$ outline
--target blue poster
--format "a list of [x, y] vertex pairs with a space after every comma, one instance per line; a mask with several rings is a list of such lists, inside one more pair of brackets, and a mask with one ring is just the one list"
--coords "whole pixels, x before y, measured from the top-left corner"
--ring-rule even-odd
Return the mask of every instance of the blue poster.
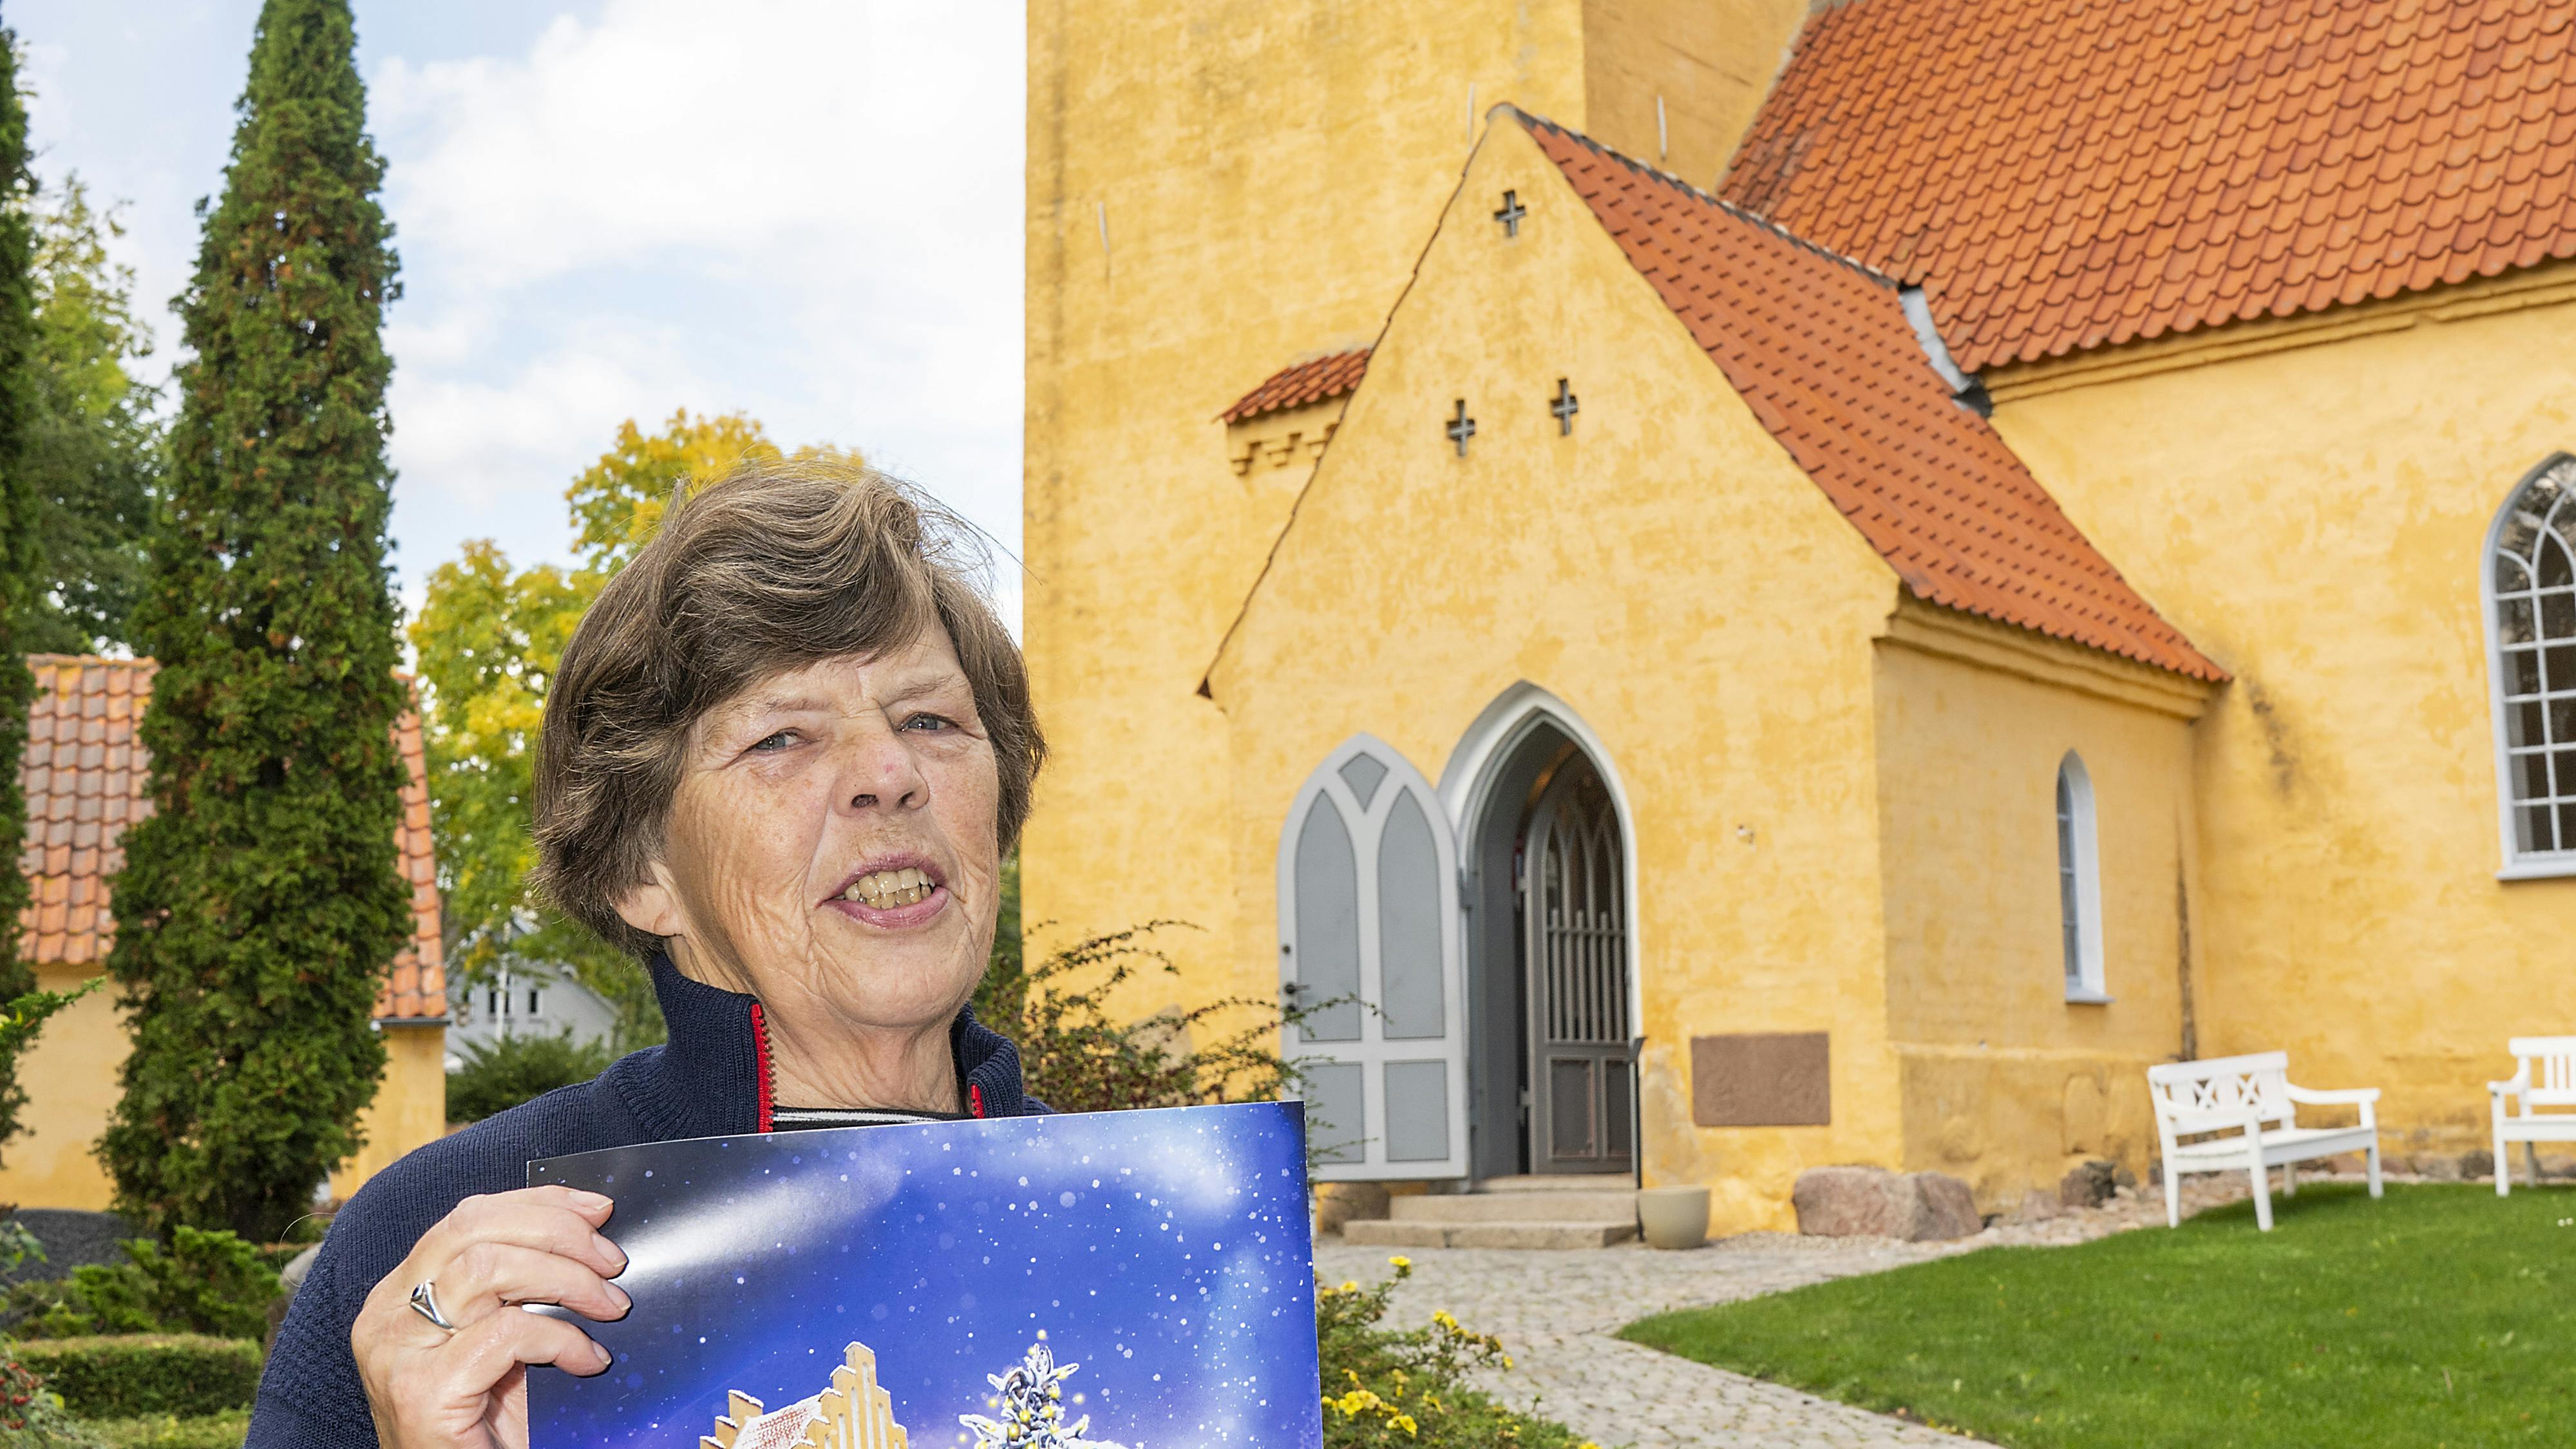
[[1211, 1449], [1226, 1445], [1318, 1449], [1321, 1437], [1308, 1203], [1299, 1105], [1261, 1104], [846, 1128], [651, 1144], [532, 1162], [528, 1181], [595, 1190], [616, 1202], [605, 1231], [628, 1255], [629, 1317], [609, 1325], [577, 1320], [616, 1360], [593, 1379], [542, 1368], [530, 1373], [531, 1449], [789, 1449], [1078, 1449]]

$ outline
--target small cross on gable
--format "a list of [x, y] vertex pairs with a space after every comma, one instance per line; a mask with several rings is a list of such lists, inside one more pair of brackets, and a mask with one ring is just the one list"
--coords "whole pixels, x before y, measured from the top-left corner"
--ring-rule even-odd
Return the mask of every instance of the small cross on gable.
[[1571, 435], [1574, 417], [1579, 410], [1579, 402], [1575, 394], [1570, 391], [1568, 379], [1562, 377], [1558, 380], [1556, 396], [1548, 409], [1559, 422], [1561, 436]]
[[1527, 215], [1527, 210], [1517, 201], [1516, 190], [1506, 190], [1502, 196], [1502, 205], [1492, 216], [1503, 225], [1507, 238], [1516, 237], [1519, 223]]
[[1457, 455], [1462, 458], [1467, 456], [1469, 439], [1476, 433], [1476, 422], [1467, 414], [1465, 400], [1460, 399], [1455, 402], [1454, 417], [1445, 425], [1444, 432], [1455, 444]]

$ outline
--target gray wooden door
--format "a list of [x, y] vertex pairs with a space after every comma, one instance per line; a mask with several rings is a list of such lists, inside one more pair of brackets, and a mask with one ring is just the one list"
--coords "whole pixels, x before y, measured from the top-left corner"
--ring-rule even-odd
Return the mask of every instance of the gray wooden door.
[[1615, 809], [1597, 770], [1578, 752], [1563, 765], [1542, 792], [1526, 835], [1520, 867], [1530, 1054], [1530, 1163], [1537, 1174], [1629, 1172], [1632, 1163], [1630, 1031], [1623, 864]]
[[1283, 1053], [1301, 1066], [1312, 1174], [1322, 1180], [1463, 1178], [1467, 1169], [1465, 1004], [1454, 834], [1431, 782], [1383, 741], [1362, 734], [1335, 750], [1297, 792], [1283, 827], [1277, 859], [1282, 1000], [1311, 1014], [1283, 1031]]

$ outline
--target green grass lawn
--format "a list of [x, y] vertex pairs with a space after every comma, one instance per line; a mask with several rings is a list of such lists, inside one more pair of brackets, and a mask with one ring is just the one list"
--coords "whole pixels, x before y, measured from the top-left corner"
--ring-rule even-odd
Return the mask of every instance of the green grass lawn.
[[246, 1436], [250, 1411], [241, 1410], [219, 1415], [184, 1418], [169, 1416], [92, 1421], [85, 1425], [111, 1449], [240, 1449]]
[[2276, 1231], [2258, 1234], [2249, 1202], [2205, 1213], [2173, 1232], [2158, 1226], [2072, 1247], [1992, 1249], [1721, 1306], [1648, 1318], [1623, 1330], [1624, 1338], [1728, 1369], [2028, 1449], [2158, 1446], [2228, 1449], [2303, 1449], [2319, 1445], [2462, 1449], [2487, 1445], [2576, 1444], [2576, 1188], [2517, 1188], [2507, 1200], [2480, 1186], [2393, 1186], [2375, 1203], [2359, 1187], [2327, 1183], [2275, 1201]]

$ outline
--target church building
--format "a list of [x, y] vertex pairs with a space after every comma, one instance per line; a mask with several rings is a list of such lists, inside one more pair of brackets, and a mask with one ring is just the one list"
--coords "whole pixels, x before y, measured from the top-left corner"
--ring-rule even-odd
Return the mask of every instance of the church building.
[[1538, 1174], [1710, 1186], [1715, 1231], [1786, 1227], [1799, 1170], [1852, 1162], [1954, 1173], [1994, 1212], [2093, 1158], [2143, 1171], [2154, 1146], [2143, 1069], [2173, 1059], [2285, 1048], [2304, 1084], [2379, 1087], [2388, 1154], [2439, 1171], [2479, 1145], [2507, 1036], [2576, 1030], [2551, 1015], [2576, 918], [2576, 14], [2519, 0], [2317, 0], [2215, 9], [2174, 0], [1481, 0], [1202, 7], [1030, 6], [1026, 644], [1054, 755], [1022, 853], [1027, 917], [1067, 935], [1186, 920], [1167, 1006], [1274, 991], [1292, 1008], [1322, 1175], [1447, 1186]]

